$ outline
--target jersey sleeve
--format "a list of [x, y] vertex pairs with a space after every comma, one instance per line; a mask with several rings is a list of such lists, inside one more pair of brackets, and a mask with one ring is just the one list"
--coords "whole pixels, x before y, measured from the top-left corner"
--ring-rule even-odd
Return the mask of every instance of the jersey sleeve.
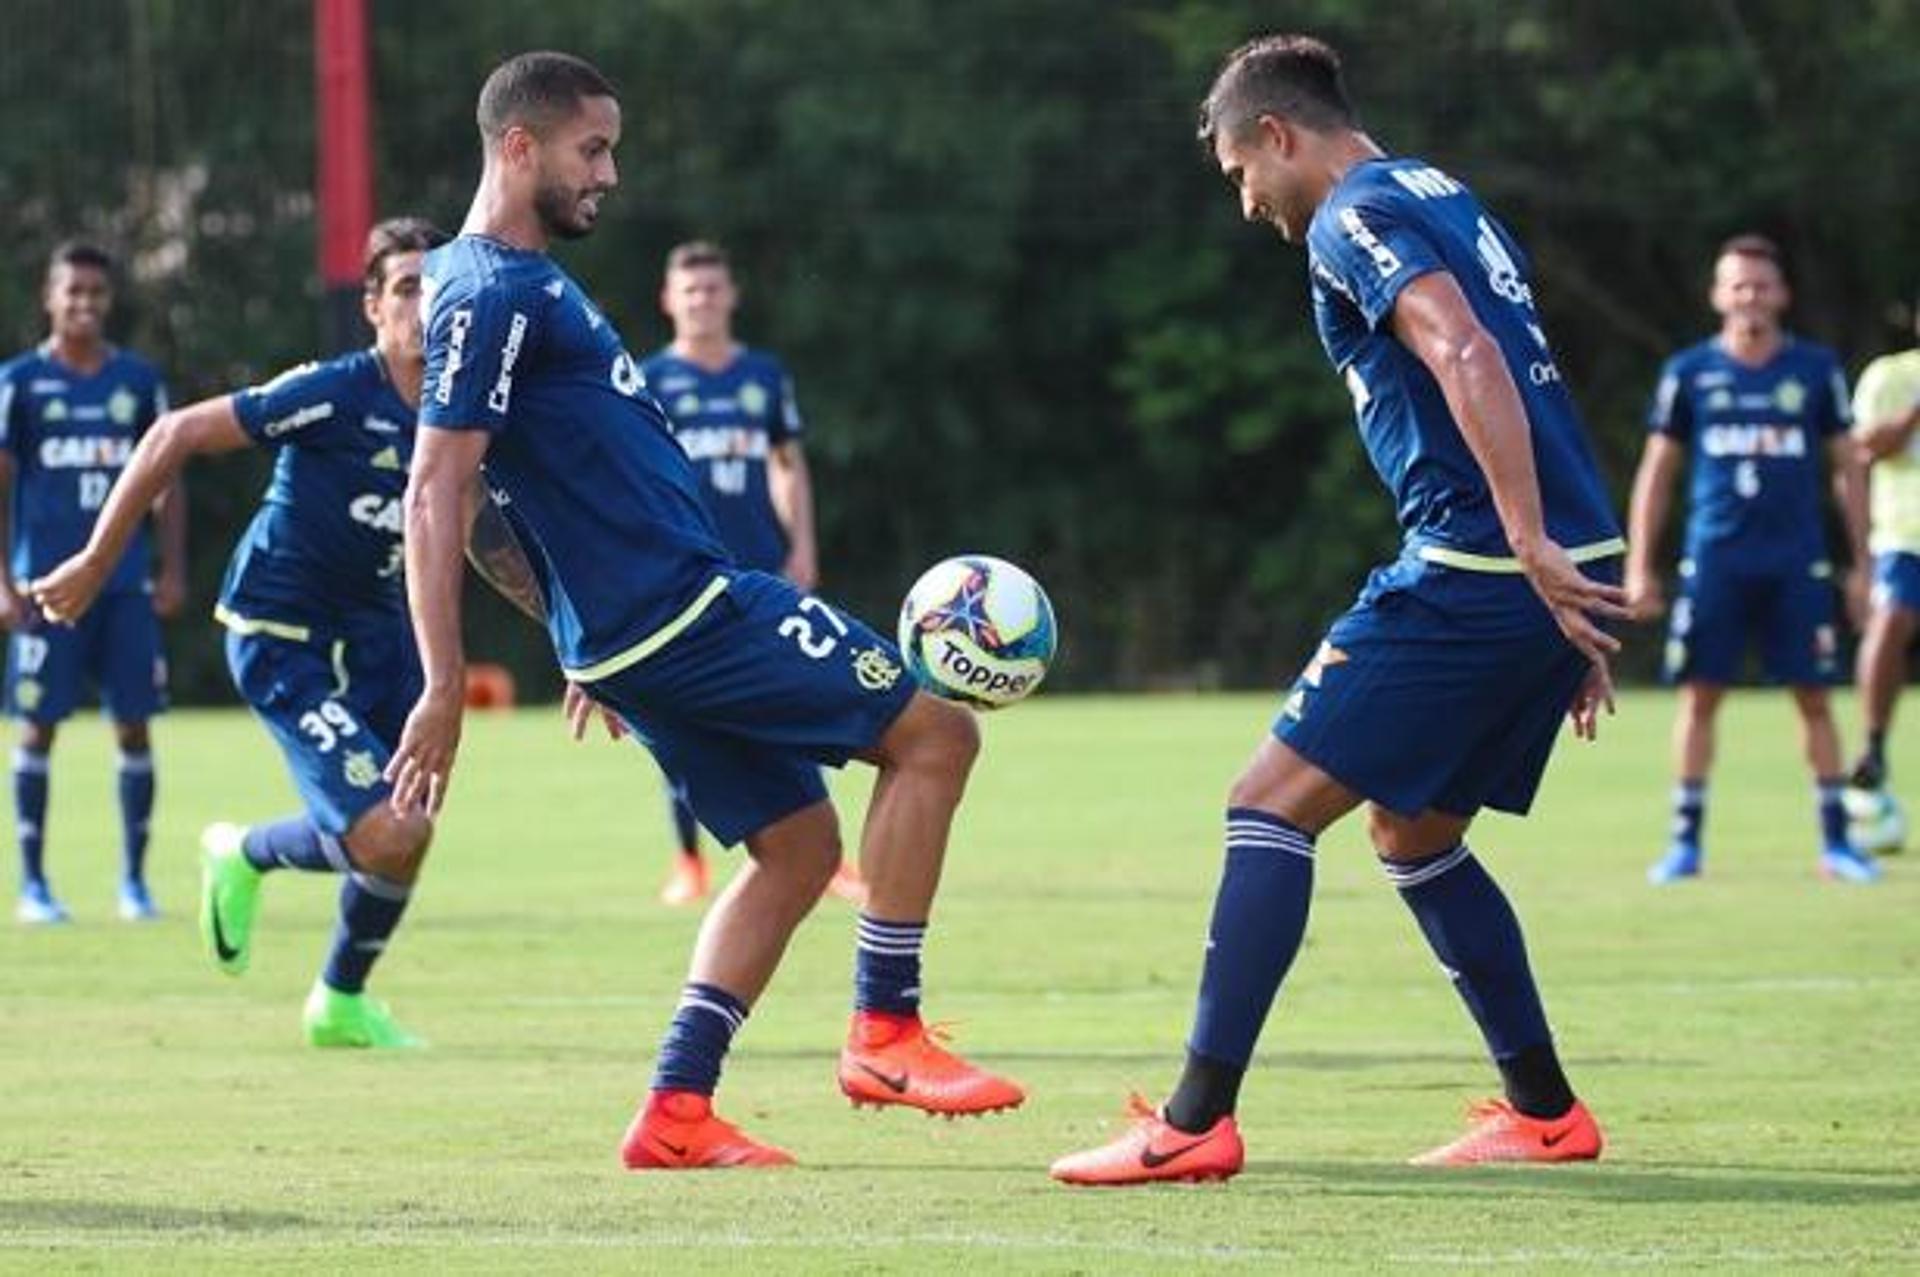
[[1651, 433], [1664, 435], [1685, 443], [1691, 437], [1693, 425], [1692, 402], [1684, 388], [1684, 372], [1680, 358], [1668, 359], [1662, 370], [1647, 414], [1647, 425]]
[[1348, 205], [1314, 226], [1309, 247], [1325, 275], [1356, 304], [1370, 328], [1379, 329], [1388, 318], [1401, 291], [1414, 280], [1427, 273], [1446, 270], [1445, 263], [1429, 232], [1396, 201], [1371, 200]]
[[425, 368], [419, 424], [446, 429], [479, 430], [496, 435], [507, 425], [513, 400], [515, 370], [536, 335], [544, 311], [508, 286], [492, 285], [461, 294], [435, 296], [425, 335]]
[[1827, 355], [1828, 370], [1821, 389], [1817, 393], [1814, 417], [1817, 437], [1827, 438], [1847, 431], [1852, 424], [1851, 398], [1844, 370], [1836, 357]]
[[792, 376], [782, 366], [778, 371], [778, 396], [774, 412], [770, 418], [768, 435], [770, 444], [777, 445], [799, 439], [805, 432], [804, 422], [799, 406]]
[[310, 442], [325, 432], [329, 424], [344, 414], [337, 381], [327, 365], [310, 362], [289, 369], [263, 384], [234, 393], [230, 402], [243, 431], [257, 444], [271, 447]]
[[26, 436], [27, 427], [24, 396], [19, 394], [15, 368], [0, 363], [0, 449], [17, 457], [30, 446]]

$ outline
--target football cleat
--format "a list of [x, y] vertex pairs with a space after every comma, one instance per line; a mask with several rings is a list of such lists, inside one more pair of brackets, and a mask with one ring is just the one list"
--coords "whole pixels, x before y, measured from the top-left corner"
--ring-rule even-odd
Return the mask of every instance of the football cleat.
[[263, 874], [248, 862], [241, 850], [246, 828], [226, 821], [209, 824], [201, 835], [202, 886], [199, 925], [204, 948], [219, 969], [235, 977], [246, 971], [250, 962], [250, 940], [258, 906], [259, 887]]
[[707, 895], [709, 888], [708, 868], [704, 857], [698, 853], [677, 853], [675, 866], [661, 890], [659, 898], [663, 904], [674, 907], [686, 906], [699, 902]]
[[780, 1167], [793, 1164], [794, 1158], [784, 1150], [754, 1141], [731, 1124], [713, 1115], [710, 1097], [689, 1091], [654, 1091], [630, 1125], [621, 1144], [621, 1161], [630, 1170], [673, 1170]]
[[56, 925], [70, 922], [70, 916], [67, 910], [52, 894], [49, 886], [44, 879], [28, 880], [23, 886], [16, 907], [16, 919], [24, 925]]
[[137, 922], [157, 920], [160, 915], [147, 886], [142, 882], [131, 880], [123, 880], [118, 890], [117, 901], [118, 916], [124, 921]]
[[1052, 1164], [1049, 1174], [1062, 1183], [1081, 1186], [1121, 1186], [1169, 1181], [1194, 1182], [1225, 1180], [1240, 1172], [1245, 1162], [1244, 1144], [1232, 1115], [1222, 1117], [1206, 1132], [1197, 1134], [1180, 1130], [1167, 1123], [1163, 1114], [1136, 1093], [1127, 1101], [1131, 1124], [1119, 1137], [1102, 1146], [1063, 1156]]
[[839, 1088], [857, 1106], [902, 1105], [950, 1117], [980, 1114], [1017, 1107], [1026, 1099], [1024, 1089], [1010, 1080], [982, 1070], [943, 1048], [942, 1043], [951, 1039], [945, 1025], [924, 1025], [919, 1017], [857, 1011], [838, 1065]]
[[827, 893], [857, 907], [863, 907], [867, 899], [867, 886], [854, 863], [843, 859], [839, 864], [827, 887]]
[[1882, 871], [1873, 858], [1846, 844], [1838, 844], [1827, 848], [1820, 855], [1819, 870], [1821, 876], [1830, 880], [1862, 885], [1877, 883], [1882, 879]]
[[407, 1049], [425, 1047], [425, 1041], [397, 1025], [385, 1004], [362, 993], [350, 994], [333, 989], [322, 982], [316, 982], [303, 1007], [303, 1028], [309, 1045], [325, 1048]]
[[1521, 1114], [1503, 1099], [1479, 1102], [1468, 1109], [1472, 1128], [1456, 1140], [1410, 1159], [1411, 1164], [1419, 1166], [1465, 1166], [1492, 1163], [1551, 1163], [1598, 1159], [1604, 1146], [1602, 1132], [1588, 1109], [1578, 1101], [1558, 1119], [1538, 1119]]
[[1885, 787], [1886, 779], [1886, 769], [1883, 761], [1869, 753], [1863, 753], [1848, 776], [1847, 783], [1850, 787], [1862, 790], [1877, 791]]
[[1662, 859], [1650, 867], [1647, 873], [1648, 881], [1654, 885], [1667, 885], [1682, 879], [1698, 877], [1702, 871], [1703, 852], [1697, 844], [1682, 842], [1674, 842]]

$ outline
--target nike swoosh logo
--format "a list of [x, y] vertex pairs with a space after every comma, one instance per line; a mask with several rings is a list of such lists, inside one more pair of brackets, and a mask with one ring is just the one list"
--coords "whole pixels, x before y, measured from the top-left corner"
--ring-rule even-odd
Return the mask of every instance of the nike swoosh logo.
[[904, 1071], [896, 1077], [879, 1071], [863, 1063], [857, 1063], [859, 1068], [896, 1094], [904, 1094], [908, 1088], [910, 1076]]
[[659, 1147], [676, 1157], [683, 1158], [687, 1156], [688, 1150], [687, 1146], [679, 1146], [669, 1142], [663, 1138], [655, 1137]]
[[1544, 1134], [1541, 1140], [1542, 1146], [1546, 1148], [1554, 1148], [1572, 1133], [1572, 1128], [1567, 1128], [1556, 1133]]
[[1142, 1166], [1148, 1169], [1156, 1169], [1201, 1146], [1206, 1142], [1206, 1138], [1202, 1137], [1179, 1147], [1164, 1151], [1157, 1151], [1150, 1146], [1142, 1150], [1139, 1160]]
[[217, 903], [210, 906], [210, 911], [215, 951], [221, 962], [230, 962], [240, 956], [240, 951], [228, 945], [221, 923], [220, 914]]

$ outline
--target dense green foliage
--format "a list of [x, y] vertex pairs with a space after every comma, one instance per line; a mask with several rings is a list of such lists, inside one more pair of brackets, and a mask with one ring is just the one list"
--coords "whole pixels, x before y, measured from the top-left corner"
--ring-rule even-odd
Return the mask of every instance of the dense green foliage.
[[[404, 1058], [315, 1053], [299, 1044], [298, 1007], [326, 947], [334, 880], [286, 872], [268, 880], [251, 972], [223, 978], [195, 947], [191, 836], [210, 817], [265, 818], [293, 802], [265, 736], [240, 712], [182, 713], [164, 725], [153, 881], [168, 918], [137, 929], [110, 920], [115, 863], [108, 732], [92, 723], [73, 726], [57, 758], [48, 863], [77, 920], [61, 932], [0, 925], [8, 1023], [0, 1047], [8, 1114], [0, 1163], [0, 1273], [555, 1273], [1077, 1274], [1790, 1271], [1910, 1271], [1920, 1260], [1920, 1129], [1912, 1119], [1920, 1038], [1920, 866], [1894, 859], [1875, 889], [1822, 884], [1813, 875], [1815, 825], [1785, 695], [1735, 697], [1727, 706], [1704, 880], [1656, 892], [1640, 876], [1665, 834], [1667, 696], [1633, 694], [1594, 747], [1563, 746], [1534, 819], [1483, 821], [1474, 845], [1520, 909], [1564, 1058], [1611, 1140], [1598, 1166], [1449, 1173], [1406, 1168], [1402, 1159], [1459, 1131], [1462, 1105], [1495, 1085], [1469, 1018], [1349, 820], [1322, 841], [1311, 929], [1242, 1093], [1248, 1172], [1226, 1188], [1069, 1192], [1045, 1179], [1047, 1161], [1115, 1130], [1129, 1086], [1159, 1098], [1175, 1077], [1204, 943], [1225, 786], [1272, 712], [1269, 697], [1048, 698], [995, 717], [958, 826], [928, 947], [928, 1012], [957, 1020], [957, 1046], [1032, 1088], [1021, 1111], [962, 1123], [850, 1110], [832, 1083], [849, 997], [853, 916], [840, 901], [823, 901], [741, 1035], [719, 1093], [723, 1112], [802, 1159], [793, 1171], [629, 1176], [614, 1156], [681, 980], [697, 917], [653, 903], [670, 851], [666, 818], [633, 746], [568, 745], [553, 710], [474, 717], [430, 864], [372, 986], [433, 1048]], [[855, 826], [862, 775], [841, 777], [843, 819]], [[1898, 748], [1896, 775], [1920, 776], [1920, 748]]]
[[[569, 47], [599, 60], [625, 89], [624, 187], [595, 239], [562, 253], [639, 350], [664, 338], [653, 290], [665, 247], [696, 232], [731, 243], [748, 289], [745, 332], [791, 359], [811, 421], [828, 590], [880, 619], [925, 561], [962, 548], [1002, 552], [1030, 564], [1055, 592], [1068, 645], [1059, 681], [1081, 686], [1281, 679], [1395, 534], [1307, 321], [1301, 259], [1266, 231], [1247, 228], [1191, 140], [1193, 108], [1221, 51], [1273, 19], [1270, 7], [1225, 1], [649, 0], [639, 3], [414, 0], [374, 6], [380, 206], [458, 223], [476, 170], [470, 103], [491, 63], [526, 46]], [[1286, 17], [1339, 43], [1369, 126], [1389, 148], [1422, 153], [1472, 182], [1533, 250], [1548, 329], [1623, 491], [1657, 359], [1704, 328], [1704, 258], [1731, 231], [1764, 228], [1787, 245], [1798, 271], [1798, 325], [1858, 364], [1900, 339], [1889, 310], [1910, 293], [1920, 247], [1910, 158], [1920, 151], [1920, 8], [1895, 0], [1731, 0], [1682, 6], [1643, 0], [1309, 0]], [[122, 329], [189, 393], [211, 392], [309, 355], [319, 332], [312, 262], [310, 17], [300, 1], [21, 0], [0, 53], [0, 314], [15, 345], [35, 337], [37, 264], [51, 238], [74, 228], [102, 232], [134, 255]], [[196, 483], [197, 602], [209, 602], [225, 547], [260, 487], [260, 458], [204, 466]], [[173, 643], [184, 693], [217, 693], [214, 646], [194, 621]], [[541, 669], [540, 638], [490, 610], [474, 648]]]

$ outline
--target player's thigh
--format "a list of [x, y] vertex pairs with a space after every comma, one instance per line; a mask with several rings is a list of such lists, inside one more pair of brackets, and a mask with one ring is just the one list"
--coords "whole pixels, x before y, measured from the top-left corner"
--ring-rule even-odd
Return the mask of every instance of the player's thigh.
[[674, 721], [758, 744], [794, 750], [815, 761], [835, 766], [874, 748], [916, 695], [894, 646], [858, 618], [773, 576], [742, 572], [692, 629], [640, 664], [596, 682], [590, 689], [595, 698], [624, 712], [643, 709], [669, 714]]
[[410, 632], [402, 623], [387, 627], [363, 627], [337, 642], [333, 658], [339, 687], [373, 733], [388, 749], [397, 743], [405, 723], [423, 691], [423, 680], [416, 648]]
[[1872, 599], [1875, 611], [1890, 613], [1903, 619], [1908, 639], [1920, 618], [1920, 555], [1901, 551], [1880, 553], [1875, 560]]
[[104, 707], [115, 722], [132, 723], [148, 720], [166, 709], [167, 670], [160, 626], [148, 595], [142, 592], [124, 592], [101, 597], [96, 606], [99, 622], [88, 646], [89, 675], [99, 686]]
[[1772, 680], [1793, 686], [1829, 686], [1842, 676], [1837, 625], [1837, 598], [1830, 574], [1809, 571], [1787, 575], [1778, 581], [1762, 623], [1762, 653], [1765, 672]]
[[228, 634], [228, 662], [237, 690], [279, 745], [297, 790], [318, 827], [335, 837], [346, 833], [363, 813], [386, 800], [390, 791], [382, 775], [391, 751], [351, 702], [339, 695], [332, 661], [324, 647], [261, 635]]
[[[1463, 736], [1460, 764], [1449, 784], [1434, 799], [1431, 815], [1467, 821], [1484, 806], [1514, 814], [1526, 814], [1532, 804], [1575, 697], [1589, 673], [1590, 662], [1555, 633], [1542, 636], [1535, 642], [1513, 644], [1502, 656], [1503, 677], [1487, 693], [1488, 706], [1477, 735]], [[1416, 857], [1447, 849], [1448, 844], [1410, 853]], [[1445, 838], [1444, 830], [1437, 830], [1433, 836]]]
[[45, 726], [55, 725], [71, 714], [80, 701], [84, 678], [86, 634], [83, 629], [43, 624], [30, 631], [18, 630], [9, 635], [6, 680], [6, 705], [11, 716]]
[[1228, 808], [1250, 808], [1275, 815], [1315, 837], [1361, 802], [1359, 795], [1273, 735], [1264, 738], [1228, 792]]
[[621, 710], [624, 719], [711, 835], [723, 845], [734, 845], [823, 800], [828, 794], [819, 766], [797, 751], [709, 728], [668, 712], [636, 706]]
[[1694, 562], [1682, 566], [1681, 589], [1671, 608], [1662, 666], [1663, 678], [1670, 683], [1707, 682], [1725, 684], [1738, 681], [1752, 626], [1751, 587], [1735, 575]]

